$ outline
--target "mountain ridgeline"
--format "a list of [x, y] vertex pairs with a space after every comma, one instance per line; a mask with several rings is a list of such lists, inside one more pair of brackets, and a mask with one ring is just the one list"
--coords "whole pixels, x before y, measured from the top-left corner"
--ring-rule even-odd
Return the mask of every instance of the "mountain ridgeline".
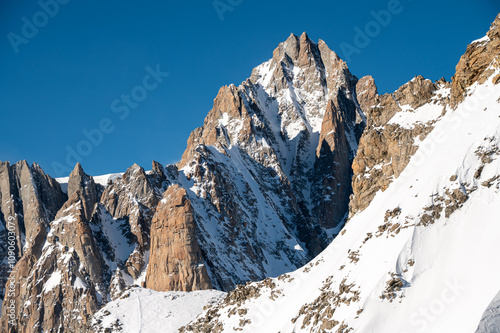
[[[1, 280], [4, 293], [7, 279], [14, 281], [2, 307], [2, 330], [20, 332], [44, 331], [51, 332], [85, 330], [94, 312], [132, 285], [140, 285], [159, 291], [173, 290], [186, 291], [214, 288], [229, 291], [239, 284], [279, 275], [303, 266], [323, 250], [340, 231], [348, 216], [353, 162], [366, 121], [356, 94], [358, 79], [350, 73], [345, 63], [321, 40], [317, 45], [305, 34], [299, 37], [292, 35], [275, 50], [272, 59], [254, 69], [250, 78], [237, 87], [233, 85], [221, 88], [202, 126], [194, 130], [188, 140], [188, 147], [177, 165], [162, 166], [155, 162], [149, 172], [134, 164], [121, 177], [106, 184], [98, 184], [77, 165], [69, 177], [65, 190], [35, 164], [30, 167], [25, 161], [10, 165], [7, 161], [0, 166], [1, 214], [3, 239], [7, 239], [8, 221], [15, 217], [16, 265], [11, 271], [7, 260], [2, 261]], [[9, 251], [5, 241], [1, 248], [2, 254]]]
[[[489, 41], [472, 44], [460, 61], [452, 82], [427, 80], [419, 75], [391, 94], [379, 95], [373, 78], [369, 75], [359, 79], [351, 74], [345, 62], [322, 41], [315, 43], [304, 33], [300, 37], [293, 34], [276, 48], [271, 59], [253, 70], [250, 77], [238, 86], [232, 85], [221, 88], [202, 126], [192, 131], [180, 163], [164, 166], [154, 161], [150, 172], [135, 164], [119, 177], [100, 184], [77, 164], [66, 182], [58, 183], [35, 164], [0, 162], [0, 285], [3, 301], [0, 323], [2, 332], [108, 332], [92, 316], [111, 301], [119, 299], [132, 285], [160, 291], [189, 291], [215, 289], [230, 292], [223, 303], [183, 329], [192, 332], [231, 331], [224, 307], [243, 303], [260, 295], [248, 296], [254, 285], [264, 290], [269, 286], [269, 276], [287, 282], [287, 273], [297, 270], [318, 256], [352, 224], [367, 210], [377, 194], [388, 190], [407, 168], [413, 156], [444, 115], [459, 107], [473, 84], [500, 80], [491, 64], [499, 55], [498, 17], [488, 35]], [[344, 328], [338, 332], [348, 332], [339, 319], [321, 320], [308, 312], [314, 305], [303, 303], [287, 322], [300, 321], [303, 329], [314, 331]], [[359, 295], [343, 281], [339, 288], [352, 296], [348, 302], [354, 302]], [[327, 305], [319, 303], [336, 295], [329, 294], [315, 301], [322, 311]], [[462, 203], [459, 192], [455, 196], [456, 211]], [[398, 210], [393, 210], [386, 219], [398, 216]], [[348, 257], [356, 262], [356, 255], [350, 252]], [[238, 285], [263, 280], [260, 284]]]

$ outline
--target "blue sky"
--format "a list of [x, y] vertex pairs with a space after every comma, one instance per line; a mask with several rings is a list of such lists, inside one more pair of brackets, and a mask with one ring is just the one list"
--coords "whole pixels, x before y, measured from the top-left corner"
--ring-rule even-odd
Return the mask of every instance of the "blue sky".
[[[93, 175], [124, 171], [135, 162], [149, 170], [153, 159], [165, 164], [177, 162], [183, 153], [190, 131], [202, 124], [220, 87], [232, 83], [239, 84], [250, 75], [252, 68], [271, 58], [273, 49], [291, 33], [300, 34], [306, 30], [312, 40], [322, 39], [343, 58], [347, 60], [352, 73], [359, 77], [369, 74], [374, 77], [381, 93], [391, 92], [418, 74], [433, 80], [443, 77], [450, 80], [457, 62], [469, 42], [483, 36], [500, 10], [500, 4], [493, 0], [459, 1], [401, 0], [379, 1], [269, 1], [253, 0], [159, 1], [130, 1], [62, 0], [56, 9], [53, 0], [30, 1], [2, 0], [0, 6], [0, 160], [14, 162], [23, 159], [40, 164], [45, 171], [55, 177], [67, 175], [75, 160], [80, 160], [86, 172]], [[376, 20], [374, 14], [391, 9], [393, 13], [380, 24]], [[370, 31], [369, 40], [359, 41], [358, 31]], [[40, 13], [43, 6], [51, 15]]]

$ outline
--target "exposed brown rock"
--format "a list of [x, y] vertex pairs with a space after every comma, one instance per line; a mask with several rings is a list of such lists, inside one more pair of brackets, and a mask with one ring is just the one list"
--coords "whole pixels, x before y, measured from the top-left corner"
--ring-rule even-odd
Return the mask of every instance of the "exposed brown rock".
[[159, 291], [168, 291], [172, 290], [187, 291], [211, 289], [212, 286], [206, 270], [202, 253], [197, 241], [196, 230], [192, 207], [185, 190], [174, 184], [166, 191], [153, 219], [151, 230], [151, 249], [145, 287]]
[[[456, 72], [452, 79], [452, 84], [451, 105], [455, 106], [464, 99], [465, 95], [466, 89], [476, 82], [483, 83], [493, 74], [494, 70], [500, 68], [500, 16], [497, 16], [490, 29], [487, 35], [489, 39], [488, 41], [472, 43], [467, 48], [465, 54], [461, 57], [459, 62], [456, 67]], [[490, 65], [494, 67], [488, 69]]]
[[413, 108], [417, 108], [428, 102], [437, 88], [436, 84], [417, 75], [413, 80], [402, 86], [393, 94], [385, 94], [381, 96], [376, 94], [376, 86], [371, 77], [363, 78], [356, 88], [361, 91], [361, 95], [358, 99], [367, 118], [367, 126], [361, 137], [357, 154], [352, 165], [353, 174], [352, 183], [353, 194], [349, 204], [350, 216], [365, 209], [379, 190], [384, 191], [391, 183], [393, 178], [397, 178], [406, 167], [418, 148], [414, 143], [415, 138], [424, 139], [433, 128], [432, 124], [418, 124], [411, 128], [403, 128], [395, 124], [387, 124], [395, 114], [402, 111], [400, 105], [409, 105]]
[[436, 85], [429, 80], [424, 79], [420, 74], [406, 84], [402, 86], [394, 92], [393, 97], [397, 101], [399, 105], [408, 105], [415, 109], [421, 106], [429, 101], [432, 96], [433, 92], [437, 89]]
[[214, 101], [213, 107], [205, 119], [203, 126], [194, 130], [188, 139], [187, 148], [184, 153], [181, 160], [178, 164], [179, 169], [183, 167], [192, 160], [196, 147], [201, 144], [206, 145], [213, 145], [217, 147], [228, 147], [231, 143], [227, 133], [223, 132], [219, 127], [219, 119], [221, 119], [223, 113], [227, 113], [230, 118], [235, 119], [248, 120], [244, 123], [244, 127], [241, 134], [247, 136], [251, 134], [251, 123], [248, 112], [243, 102], [238, 90], [234, 85], [221, 87]]
[[373, 77], [368, 75], [363, 77], [357, 82], [356, 87], [356, 93], [358, 102], [360, 106], [364, 113], [368, 113], [372, 107], [378, 104], [378, 91]]
[[47, 226], [67, 198], [62, 192], [59, 184], [52, 178], [46, 175], [40, 167], [35, 163], [31, 168], [26, 161], [21, 161], [11, 166], [9, 162], [0, 162], [0, 184], [2, 212], [4, 219], [12, 218], [16, 226], [16, 232], [18, 240], [18, 249], [22, 248], [20, 240], [20, 232], [25, 233], [27, 243], [29, 244], [36, 234], [35, 231], [38, 224]]
[[84, 211], [84, 217], [86, 220], [90, 220], [94, 209], [100, 197], [100, 192], [92, 177], [85, 174], [80, 163], [77, 163], [74, 169], [69, 176], [67, 192], [68, 197], [71, 197], [74, 193], [79, 192], [82, 194], [81, 196], [84, 201], [83, 203]]

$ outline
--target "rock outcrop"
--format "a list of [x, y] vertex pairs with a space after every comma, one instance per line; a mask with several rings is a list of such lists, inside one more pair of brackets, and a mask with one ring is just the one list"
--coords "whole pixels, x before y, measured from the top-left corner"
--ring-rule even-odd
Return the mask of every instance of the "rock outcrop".
[[[494, 21], [485, 37], [468, 45], [467, 49], [457, 65], [455, 74], [452, 78], [451, 103], [454, 107], [465, 98], [466, 90], [476, 82], [482, 83], [493, 74], [496, 70], [500, 69], [500, 14]], [[494, 83], [500, 82], [500, 75], [496, 75], [493, 79]]]
[[[416, 122], [410, 126], [403, 126], [393, 119], [397, 119], [397, 113], [410, 111], [417, 113], [434, 106], [442, 107], [442, 115], [462, 101], [467, 93], [467, 89], [475, 83], [481, 84], [494, 73], [500, 69], [500, 14], [492, 24], [491, 28], [485, 37], [470, 44], [457, 65], [451, 84], [442, 79], [434, 83], [419, 76], [402, 86], [392, 94], [378, 95], [374, 81], [372, 77], [364, 77], [357, 83], [358, 100], [367, 118], [367, 126], [360, 140], [358, 152], [352, 166], [354, 174], [352, 184], [353, 192], [350, 203], [350, 216], [366, 208], [379, 190], [384, 191], [387, 187], [407, 166], [411, 157], [418, 149], [417, 141], [422, 141], [432, 129], [437, 117], [425, 122]], [[492, 78], [494, 83], [500, 82], [500, 74]]]
[[174, 185], [165, 192], [153, 218], [151, 229], [151, 249], [145, 287], [159, 291], [171, 290], [184, 291], [203, 290], [212, 288], [205, 265], [202, 253], [197, 241], [197, 232], [191, 204], [184, 189]]
[[[360, 97], [360, 103], [367, 118], [367, 125], [361, 137], [357, 154], [352, 165], [353, 173], [352, 185], [353, 193], [350, 199], [350, 216], [365, 209], [379, 190], [384, 191], [389, 185], [406, 167], [418, 148], [416, 141], [422, 141], [432, 129], [435, 121], [446, 109], [449, 84], [443, 80], [434, 83], [420, 76], [418, 76], [401, 87], [392, 94], [378, 95], [373, 77], [364, 77], [358, 83], [357, 90], [361, 91]], [[436, 117], [424, 122], [416, 122], [404, 127], [394, 120], [396, 115], [410, 112], [416, 114], [423, 112], [422, 107], [427, 107], [426, 103], [437, 109]]]
[[[106, 293], [105, 282], [107, 278], [106, 269], [100, 250], [97, 246], [86, 216], [89, 202], [96, 201], [91, 189], [96, 189], [93, 180], [83, 173], [78, 164], [69, 179], [69, 184], [82, 184], [74, 190], [67, 202], [63, 205], [48, 227], [49, 233], [43, 225], [37, 230], [38, 234], [19, 261], [9, 278], [15, 285], [13, 297], [7, 296], [4, 300], [1, 323], [2, 331], [26, 332], [41, 331], [47, 332], [66, 331], [82, 331], [91, 315], [96, 311]], [[10, 320], [11, 309], [7, 308], [10, 303], [15, 305], [14, 319]], [[88, 182], [79, 182], [86, 178]]]
[[[462, 101], [474, 85], [492, 77], [495, 84], [499, 82], [500, 15], [484, 38], [471, 44], [460, 61], [451, 83], [441, 80], [433, 83], [419, 75], [391, 94], [379, 95], [373, 78], [367, 75], [359, 80], [351, 74], [346, 64], [321, 40], [316, 44], [306, 35], [292, 35], [275, 49], [270, 60], [254, 69], [250, 77], [238, 86], [232, 85], [221, 88], [202, 126], [191, 133], [181, 162], [165, 167], [154, 161], [149, 172], [134, 163], [120, 178], [103, 185], [96, 184], [78, 163], [68, 179], [67, 193], [36, 164], [0, 162], [0, 292], [4, 293], [0, 328], [1, 332], [88, 332], [91, 316], [109, 301], [118, 298], [132, 285], [141, 285], [159, 291], [188, 291], [214, 288], [231, 292], [219, 309], [208, 310], [199, 320], [200, 330], [220, 330], [218, 318], [235, 314], [238, 307], [261, 297], [273, 300], [284, 295], [278, 284], [290, 284], [294, 278], [283, 274], [301, 267], [324, 250], [339, 233], [347, 219], [366, 209], [378, 191], [384, 191], [407, 168], [411, 158], [439, 119]], [[319, 329], [350, 330], [348, 326], [332, 319], [335, 308], [357, 302], [366, 294], [347, 278], [359, 261], [362, 244], [385, 233], [395, 237], [411, 226], [393, 221], [400, 218], [401, 208], [392, 206], [383, 216], [384, 224], [374, 228], [355, 251], [346, 243], [346, 264], [339, 267], [338, 274], [321, 280], [324, 284], [318, 297], [304, 305], [290, 322], [309, 326], [312, 322]], [[407, 286], [401, 276], [412, 270], [405, 265], [413, 260], [405, 260], [387, 282], [381, 279], [385, 299], [394, 299]], [[454, 191], [444, 212], [445, 219], [461, 208], [475, 188], [462, 185]], [[438, 219], [439, 212], [420, 215], [412, 226], [424, 228]], [[489, 189], [497, 181], [496, 175], [479, 184]], [[489, 160], [498, 150], [481, 152], [483, 160]], [[319, 260], [300, 271], [306, 273], [321, 264]], [[332, 290], [332, 281], [344, 274], [344, 278]], [[486, 168], [485, 163], [475, 173], [476, 180]], [[433, 204], [424, 211], [439, 211], [439, 205]], [[239, 308], [238, 315], [243, 318], [248, 309]], [[250, 321], [239, 321], [240, 331]], [[197, 331], [199, 326], [188, 326], [184, 329]], [[240, 286], [255, 279], [263, 282]], [[221, 311], [226, 306], [232, 306], [231, 311]]]

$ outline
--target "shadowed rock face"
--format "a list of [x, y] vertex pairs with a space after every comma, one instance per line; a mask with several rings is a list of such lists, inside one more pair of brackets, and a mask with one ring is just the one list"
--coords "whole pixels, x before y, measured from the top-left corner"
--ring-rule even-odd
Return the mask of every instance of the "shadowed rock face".
[[60, 330], [81, 331], [94, 311], [98, 308], [97, 293], [105, 295], [106, 268], [100, 250], [96, 245], [86, 216], [88, 203], [96, 200], [95, 193], [86, 189], [96, 189], [93, 180], [83, 173], [79, 165], [70, 176], [69, 183], [75, 185], [82, 179], [87, 179], [87, 183], [74, 190], [70, 197], [47, 227], [41, 225], [37, 235], [17, 264], [9, 279], [14, 281], [16, 297], [6, 297], [2, 309], [1, 327], [4, 332], [13, 326], [8, 321], [8, 305], [14, 300], [17, 332], [44, 331], [56, 331]]
[[345, 122], [332, 100], [328, 106], [324, 116], [320, 136], [319, 144], [316, 150], [316, 159], [314, 167], [313, 194], [313, 200], [317, 202], [312, 211], [313, 215], [318, 219], [321, 227], [329, 229], [340, 225], [348, 209], [349, 200], [349, 196], [352, 192], [351, 183], [351, 164], [348, 144], [345, 133]]
[[204, 259], [197, 241], [196, 230], [192, 207], [185, 190], [173, 184], [164, 194], [162, 202], [158, 206], [152, 222], [151, 231], [151, 250], [146, 281], [146, 287], [157, 291], [170, 290], [188, 291], [210, 289], [212, 286], [206, 270]]

